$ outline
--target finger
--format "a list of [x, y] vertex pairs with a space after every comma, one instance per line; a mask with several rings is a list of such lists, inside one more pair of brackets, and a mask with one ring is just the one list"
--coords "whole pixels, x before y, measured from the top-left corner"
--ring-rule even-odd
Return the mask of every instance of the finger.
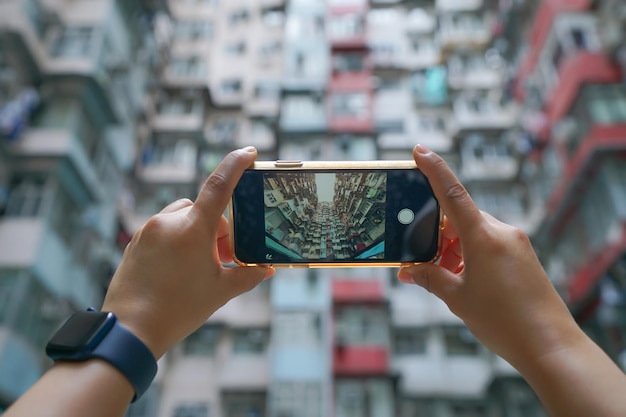
[[457, 231], [451, 223], [447, 216], [444, 216], [444, 220], [443, 239], [449, 241], [453, 241], [459, 237]]
[[440, 204], [445, 214], [458, 233], [463, 238], [472, 235], [478, 226], [482, 221], [482, 216], [466, 190], [442, 158], [421, 145], [417, 145], [414, 149], [413, 154], [418, 167], [428, 179], [436, 197]]
[[222, 215], [219, 222], [218, 226], [217, 237], [218, 239], [229, 236], [229, 223], [225, 216], [223, 215]]
[[461, 240], [457, 239], [450, 242], [447, 246], [443, 248], [442, 255], [440, 261], [438, 265], [454, 273], [458, 270], [459, 266], [463, 260], [460, 241]]
[[213, 221], [220, 218], [226, 207], [232, 195], [234, 189], [244, 171], [252, 165], [257, 154], [255, 147], [248, 147], [230, 152], [207, 179], [201, 189], [193, 207], [196, 212], [204, 217]]
[[217, 238], [217, 245], [219, 257], [222, 263], [229, 263], [233, 262], [233, 257], [232, 252], [230, 247], [229, 232], [229, 224], [225, 216], [221, 216], [220, 221], [218, 225]]
[[233, 298], [243, 293], [251, 290], [261, 282], [271, 277], [275, 272], [273, 268], [251, 267], [236, 267], [234, 268], [226, 268], [224, 271], [224, 278], [226, 282], [227, 289], [227, 293]]
[[217, 239], [217, 245], [220, 262], [226, 264], [230, 263], [234, 261], [232, 252], [230, 244], [229, 236], [224, 236]]
[[398, 277], [402, 282], [413, 282], [429, 291], [445, 302], [450, 308], [454, 307], [456, 296], [464, 282], [461, 277], [442, 267], [435, 265], [426, 263], [406, 268], [400, 270]]
[[177, 200], [171, 203], [160, 211], [161, 214], [173, 213], [183, 208], [193, 205], [192, 201], [186, 198], [185, 198]]

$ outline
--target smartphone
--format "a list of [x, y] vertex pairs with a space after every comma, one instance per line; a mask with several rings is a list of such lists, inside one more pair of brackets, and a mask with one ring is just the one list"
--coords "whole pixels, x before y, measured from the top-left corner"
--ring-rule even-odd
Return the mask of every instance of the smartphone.
[[324, 162], [281, 161], [257, 163], [244, 172], [234, 191], [230, 206], [230, 243], [235, 262], [247, 266], [308, 267], [402, 266], [435, 261], [440, 255], [443, 215], [428, 181], [413, 161]]

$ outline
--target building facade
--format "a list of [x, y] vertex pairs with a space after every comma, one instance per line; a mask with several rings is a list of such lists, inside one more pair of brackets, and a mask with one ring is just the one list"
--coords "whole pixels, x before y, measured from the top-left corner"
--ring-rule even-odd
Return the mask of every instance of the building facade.
[[[99, 304], [125, 244], [147, 218], [178, 197], [193, 198], [202, 182], [230, 149], [254, 144], [261, 159], [340, 160], [407, 159], [417, 141], [443, 155], [482, 209], [529, 232], [547, 271], [582, 326], [624, 367], [626, 344], [626, 252], [625, 205], [626, 90], [624, 86], [626, 11], [620, 0], [415, 0], [73, 0], [7, 0], [0, 2], [0, 408], [8, 405], [50, 365], [42, 355], [45, 339], [71, 310]], [[223, 306], [206, 324], [161, 359], [157, 379], [144, 398], [130, 408], [129, 417], [438, 416], [539, 416], [546, 415], [529, 387], [506, 362], [484, 349], [442, 302], [419, 288], [398, 283], [395, 269], [280, 269], [274, 278]], [[337, 206], [353, 220], [348, 230], [328, 208], [317, 214], [313, 179], [266, 178], [266, 219], [276, 244], [308, 255], [347, 256], [380, 239], [376, 222], [386, 201], [376, 177], [336, 179]]]

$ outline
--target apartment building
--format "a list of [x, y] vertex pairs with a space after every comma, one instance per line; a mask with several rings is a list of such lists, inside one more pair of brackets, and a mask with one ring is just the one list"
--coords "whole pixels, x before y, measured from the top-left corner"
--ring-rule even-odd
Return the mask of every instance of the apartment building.
[[534, 145], [523, 160], [522, 174], [527, 182], [532, 185], [533, 202], [539, 206], [538, 226], [533, 240], [542, 261], [579, 323], [608, 353], [613, 359], [624, 367], [626, 352], [624, 256], [626, 252], [626, 236], [624, 232], [625, 171], [624, 152], [626, 145], [625, 121], [624, 56], [623, 36], [626, 25], [626, 5], [618, 1], [575, 1], [571, 2], [545, 1], [539, 5], [533, 18], [528, 22], [530, 35], [523, 51], [517, 76], [515, 93], [524, 106], [527, 121], [525, 128]]
[[[50, 365], [41, 355], [43, 343], [56, 324], [72, 310], [99, 303], [125, 243], [149, 216], [177, 197], [193, 198], [202, 182], [229, 150], [246, 145], [256, 145], [261, 159], [343, 160], [406, 159], [417, 141], [444, 155], [481, 208], [530, 232], [550, 275], [581, 323], [618, 362], [624, 353], [624, 241], [623, 122], [624, 12], [620, 0], [591, 1], [395, 0], [145, 0], [6, 0], [0, 3], [0, 388], [0, 407], [9, 404]], [[545, 415], [534, 394], [509, 364], [484, 349], [443, 303], [419, 288], [398, 283], [393, 269], [280, 270], [275, 277], [224, 306], [201, 328], [160, 360], [158, 377], [146, 396], [129, 410], [128, 416], [196, 417], [217, 416], [536, 416]], [[313, 178], [266, 179], [267, 220], [277, 242], [308, 255], [347, 256], [375, 242], [384, 196], [377, 178], [336, 178], [336, 207], [323, 203], [317, 216]], [[351, 225], [334, 218], [337, 210], [350, 215]]]
[[[470, 176], [480, 152], [461, 151], [465, 138], [476, 149], [485, 143], [506, 148], [505, 153], [489, 152], [475, 181], [502, 181], [501, 194], [513, 179], [512, 154], [506, 146], [506, 129], [516, 125], [517, 106], [497, 95], [505, 82], [503, 61], [487, 65], [491, 36], [488, 28], [495, 15], [494, 6], [476, 2], [459, 5], [443, 2], [424, 2], [416, 6], [397, 2], [342, 1], [228, 2], [170, 0], [172, 26], [186, 28], [188, 19], [208, 37], [196, 36], [194, 42], [207, 42], [201, 47], [182, 46], [190, 41], [173, 30], [168, 68], [194, 51], [199, 70], [195, 88], [208, 92], [197, 114], [204, 116], [204, 140], [196, 144], [216, 162], [226, 150], [252, 140], [240, 127], [250, 123], [257, 126], [249, 132], [264, 132], [254, 144], [268, 160], [274, 150], [280, 159], [405, 159], [418, 136]], [[508, 364], [483, 349], [444, 305], [418, 289], [396, 283], [394, 272], [383, 269], [351, 270], [281, 270], [269, 283], [228, 304], [162, 361], [159, 416], [255, 415], [286, 416], [419, 415], [496, 415], [506, 409], [535, 414], [540, 413], [535, 397]], [[381, 207], [375, 198], [384, 199], [375, 178], [337, 178], [335, 207], [319, 203], [320, 214], [309, 213], [318, 205], [313, 178], [276, 178], [265, 178], [268, 223], [276, 243], [292, 254], [339, 256], [373, 242], [377, 238], [358, 229], [366, 222], [374, 232]], [[346, 211], [353, 220], [350, 231], [334, 218], [333, 210]], [[161, 94], [172, 72], [166, 69], [152, 94]], [[485, 170], [484, 165], [495, 161], [503, 165], [499, 171]], [[141, 403], [131, 409], [130, 415], [147, 415]], [[213, 137], [209, 132], [216, 123], [226, 134]], [[475, 75], [468, 80], [460, 75], [465, 70]], [[440, 24], [446, 28], [440, 40]]]
[[157, 29], [159, 19], [151, 2], [99, 0], [84, 2], [34, 1], [5, 1], [0, 4], [0, 55], [2, 126], [0, 145], [0, 190], [0, 248], [0, 298], [0, 407], [6, 406], [36, 380], [49, 363], [42, 355], [45, 339], [71, 310], [99, 305], [120, 255], [116, 240], [117, 224], [117, 201], [124, 179], [123, 172], [134, 163], [137, 122], [144, 114], [144, 87], [150, 73], [160, 58], [158, 47], [163, 40]]

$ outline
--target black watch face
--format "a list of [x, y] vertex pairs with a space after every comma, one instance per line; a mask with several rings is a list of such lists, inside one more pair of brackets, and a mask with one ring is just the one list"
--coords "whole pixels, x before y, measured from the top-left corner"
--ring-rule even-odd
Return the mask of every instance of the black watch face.
[[66, 350], [81, 350], [86, 348], [94, 337], [108, 320], [112, 319], [107, 312], [101, 312], [81, 311], [71, 316], [67, 321], [54, 335], [50, 340], [48, 344], [50, 348]]

